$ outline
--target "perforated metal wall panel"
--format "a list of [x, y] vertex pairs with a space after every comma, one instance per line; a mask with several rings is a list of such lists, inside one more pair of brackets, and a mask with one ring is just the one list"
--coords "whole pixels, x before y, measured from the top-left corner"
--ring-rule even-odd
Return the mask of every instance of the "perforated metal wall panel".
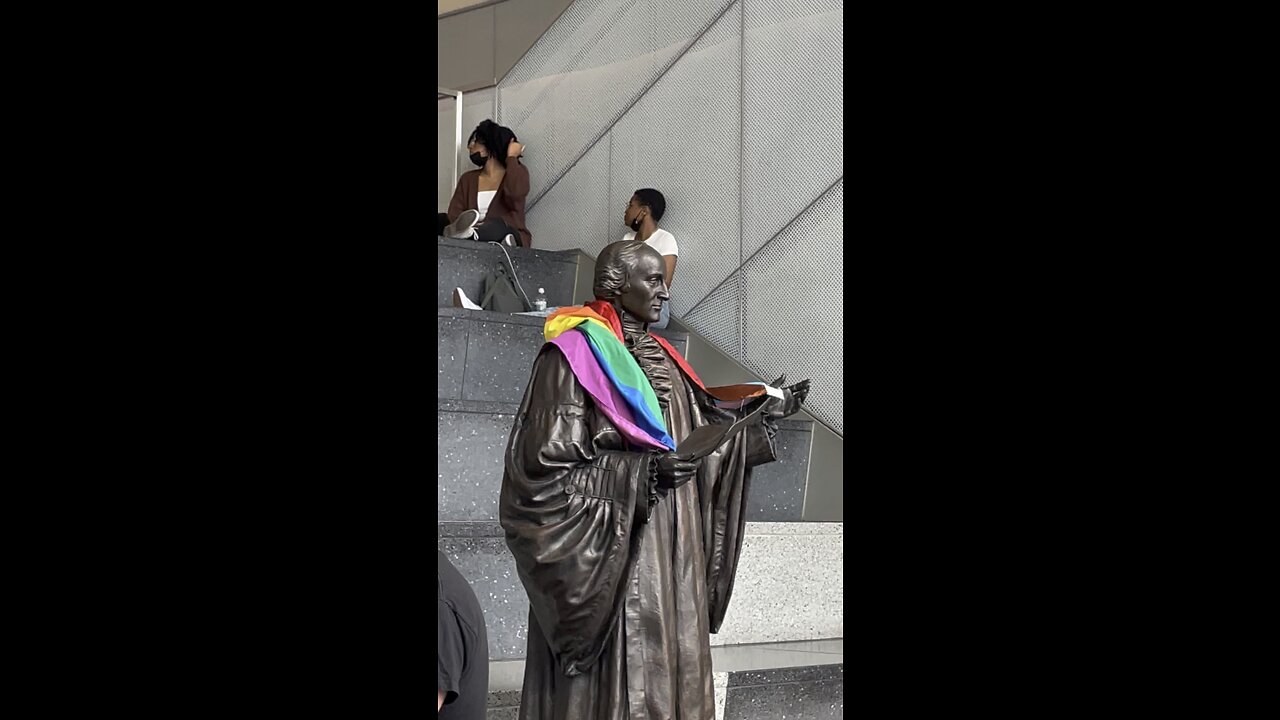
[[[538, 143], [527, 156], [531, 177], [530, 205], [536, 205], [547, 188], [593, 144], [729, 5], [726, 1], [689, 3], [685, 0], [589, 0], [575, 3], [530, 50], [498, 87], [498, 111], [502, 124], [512, 127], [520, 135]], [[566, 38], [564, 30], [575, 21], [579, 24]]]
[[[546, 202], [540, 203], [527, 212], [526, 219], [533, 238], [534, 247], [552, 250], [563, 250], [579, 248], [593, 257], [608, 243], [620, 239], [621, 233], [615, 228], [606, 228], [606, 208], [610, 206], [608, 195], [608, 142], [596, 145], [547, 194]], [[620, 210], [614, 224], [621, 227]]]
[[[739, 72], [741, 13], [735, 3], [626, 114], [611, 130], [610, 219], [617, 240], [627, 229], [622, 223], [623, 210], [635, 189], [652, 187], [662, 191], [669, 204], [660, 225], [675, 236], [680, 252], [672, 289], [672, 313], [682, 316], [740, 266], [738, 189], [740, 136], [739, 129]], [[697, 165], [704, 171], [690, 172]]]
[[[813, 382], [805, 407], [812, 415], [843, 431], [843, 380], [845, 313], [839, 302], [843, 284], [843, 246], [845, 241], [842, 179], [743, 265], [743, 356], [748, 367], [769, 381], [785, 372], [790, 382], [810, 378]], [[803, 315], [805, 322], [796, 323], [797, 312]]]
[[698, 304], [690, 313], [682, 318], [686, 323], [723, 352], [741, 362], [741, 332], [742, 276], [740, 272], [735, 272]]
[[744, 254], [749, 256], [843, 174], [843, 3], [838, 0], [744, 0], [743, 117]]
[[843, 216], [843, 11], [837, 0], [744, 0], [702, 3], [673, 0], [576, 0], [497, 87], [495, 119], [512, 127], [530, 147], [526, 157], [532, 184], [528, 217], [536, 248], [581, 248], [592, 255], [623, 235], [622, 212], [634, 189], [654, 186], [668, 197], [668, 212], [660, 224], [676, 236], [681, 251], [673, 291], [673, 313], [725, 352], [768, 380], [784, 372], [793, 380], [812, 378], [809, 412], [843, 434], [843, 318], [837, 313], [812, 313], [805, 324], [795, 323], [797, 309], [828, 307], [843, 288], [842, 248], [847, 239]]

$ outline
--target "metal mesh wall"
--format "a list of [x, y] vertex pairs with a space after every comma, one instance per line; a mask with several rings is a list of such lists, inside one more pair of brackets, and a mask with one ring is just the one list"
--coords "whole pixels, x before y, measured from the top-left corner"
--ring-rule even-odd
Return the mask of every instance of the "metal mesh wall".
[[[738, 191], [740, 138], [739, 127], [739, 72], [741, 12], [735, 3], [618, 122], [611, 131], [610, 194], [608, 231], [615, 242], [629, 229], [621, 223], [624, 207], [637, 188], [658, 188], [667, 199], [667, 210], [660, 224], [675, 236], [681, 248], [672, 293], [672, 313], [682, 316], [740, 266]], [[705, 159], [716, 169], [713, 173], [695, 171]]]
[[498, 86], [498, 113], [502, 124], [512, 127], [522, 137], [538, 138], [537, 150], [526, 155], [531, 175], [530, 203], [536, 204], [550, 184], [576, 162], [704, 30], [730, 4], [726, 1], [691, 3], [684, 0], [578, 0], [554, 24]]
[[698, 304], [691, 312], [682, 319], [723, 352], [742, 362], [741, 338], [742, 273], [735, 272]]
[[796, 308], [825, 307], [843, 288], [843, 11], [838, 0], [747, 0], [689, 3], [678, 0], [576, 0], [497, 87], [495, 119], [511, 127], [530, 146], [525, 157], [532, 183], [528, 218], [536, 248], [580, 248], [592, 254], [623, 236], [623, 209], [635, 188], [654, 187], [666, 194], [669, 209], [661, 224], [679, 241], [680, 253], [672, 295], [673, 314], [762, 377], [813, 378], [809, 412], [843, 433], [843, 322], [833, 314], [814, 313], [802, 328], [794, 323]]
[[[840, 430], [843, 426], [844, 313], [832, 305], [843, 284], [843, 251], [846, 237], [843, 214], [843, 180], [839, 181], [742, 266], [743, 361], [752, 371], [770, 380], [785, 372], [790, 382], [810, 377], [813, 381], [806, 408], [811, 414]], [[804, 309], [805, 322], [799, 327], [795, 322], [797, 309]]]
[[743, 93], [743, 117], [744, 253], [749, 256], [843, 174], [843, 14], [840, 0], [745, 0], [744, 14]]
[[[554, 250], [565, 250], [579, 248], [593, 257], [609, 242], [620, 239], [622, 233], [608, 231], [606, 223], [606, 209], [614, 205], [608, 193], [609, 183], [608, 142], [601, 142], [594, 146], [545, 196], [545, 200], [528, 210], [526, 218], [533, 240], [533, 247]], [[614, 223], [621, 228], [621, 207]]]

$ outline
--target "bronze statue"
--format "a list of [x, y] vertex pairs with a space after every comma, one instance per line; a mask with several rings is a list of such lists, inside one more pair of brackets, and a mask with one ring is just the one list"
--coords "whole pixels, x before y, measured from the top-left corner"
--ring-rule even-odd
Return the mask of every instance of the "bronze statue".
[[[538, 356], [508, 444], [499, 516], [531, 605], [527, 659], [519, 718], [526, 720], [642, 718], [713, 718], [714, 704], [709, 634], [718, 630], [725, 616], [745, 528], [745, 503], [751, 468], [774, 460], [775, 419], [798, 412], [808, 392], [808, 380], [782, 389], [782, 377], [767, 389], [761, 384], [707, 389], [678, 352], [663, 339], [647, 332], [668, 299], [662, 256], [642, 242], [609, 244], [598, 256], [593, 290], [597, 300], [582, 307], [560, 309], [548, 319], [545, 332], [548, 341]], [[682, 440], [698, 427], [732, 424], [756, 408], [761, 418], [698, 460], [680, 451]]]

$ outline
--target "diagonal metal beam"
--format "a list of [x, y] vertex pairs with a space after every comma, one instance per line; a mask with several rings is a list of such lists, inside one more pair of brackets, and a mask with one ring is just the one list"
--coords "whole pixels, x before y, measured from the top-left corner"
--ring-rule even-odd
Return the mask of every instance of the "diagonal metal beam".
[[[639, 102], [671, 69], [731, 8], [738, 4], [738, 0], [729, 3], [665, 66], [655, 80], [651, 83], [625, 106], [622, 111], [607, 124], [586, 146], [579, 156], [562, 171], [534, 198], [527, 202], [527, 211], [531, 209], [561, 180], [607, 135], [635, 104]], [[536, 102], [540, 102], [553, 88], [549, 88]]]
[[843, 179], [843, 173], [829, 187], [820, 193], [776, 233], [762, 244], [759, 248], [746, 258], [742, 259], [740, 266], [732, 272], [720, 283], [715, 286], [693, 305], [685, 316], [692, 314], [712, 294], [721, 287], [737, 272], [741, 271], [743, 267], [785, 231], [793, 225], [819, 201], [830, 193]]

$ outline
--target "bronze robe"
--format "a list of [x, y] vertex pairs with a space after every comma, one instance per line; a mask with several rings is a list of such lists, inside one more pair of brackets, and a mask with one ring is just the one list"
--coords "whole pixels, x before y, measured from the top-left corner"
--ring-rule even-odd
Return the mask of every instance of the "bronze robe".
[[[655, 452], [629, 451], [620, 435], [582, 388], [558, 348], [547, 344], [538, 357], [508, 444], [500, 503], [500, 520], [531, 604], [527, 658], [519, 718], [526, 720], [712, 719], [715, 713], [709, 635], [718, 630], [725, 616], [742, 542], [750, 467], [775, 460], [772, 430], [757, 426], [743, 431], [701, 462], [696, 478], [669, 492], [656, 489]], [[734, 421], [738, 412], [719, 409], [647, 334], [627, 333], [627, 343], [660, 398], [670, 434], [677, 442], [698, 426]]]

